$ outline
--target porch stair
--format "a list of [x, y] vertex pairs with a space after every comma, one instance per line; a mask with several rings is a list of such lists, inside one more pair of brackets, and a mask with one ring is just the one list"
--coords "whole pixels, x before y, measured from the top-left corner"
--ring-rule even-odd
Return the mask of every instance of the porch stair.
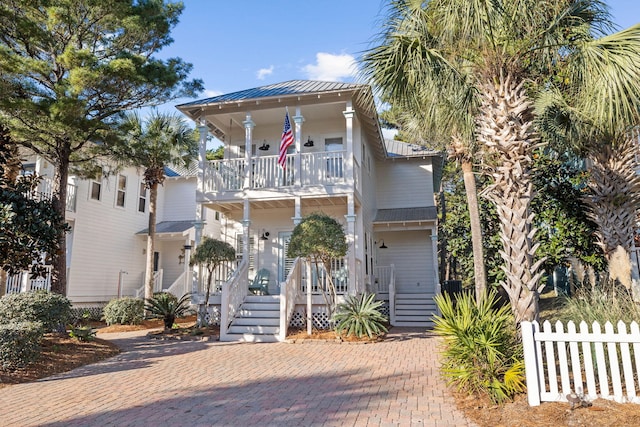
[[231, 323], [228, 332], [229, 341], [260, 342], [278, 342], [277, 336], [280, 330], [280, 295], [247, 295], [236, 316]]
[[415, 327], [421, 327], [432, 328], [434, 325], [432, 316], [437, 313], [437, 307], [433, 298], [435, 294], [429, 293], [396, 293], [395, 298], [395, 321], [392, 326]]

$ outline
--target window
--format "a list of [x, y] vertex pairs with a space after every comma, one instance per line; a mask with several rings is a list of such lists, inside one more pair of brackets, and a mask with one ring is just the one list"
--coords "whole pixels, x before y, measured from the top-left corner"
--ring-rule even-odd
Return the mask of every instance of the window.
[[138, 211], [142, 213], [144, 213], [146, 209], [147, 195], [147, 189], [144, 182], [141, 182], [140, 185], [139, 193], [138, 206]]
[[116, 206], [121, 207], [125, 207], [126, 192], [127, 180], [126, 176], [123, 175], [119, 175], [117, 185], [116, 202]]
[[101, 200], [102, 175], [102, 171], [100, 171], [95, 178], [91, 181], [90, 188], [90, 198], [93, 200]]

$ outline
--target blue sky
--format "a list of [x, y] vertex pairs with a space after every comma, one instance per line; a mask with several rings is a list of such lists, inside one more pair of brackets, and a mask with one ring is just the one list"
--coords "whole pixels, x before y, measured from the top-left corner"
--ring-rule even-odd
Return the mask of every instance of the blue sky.
[[[380, 0], [184, 0], [185, 8], [173, 33], [174, 43], [161, 51], [160, 57], [180, 57], [194, 66], [190, 76], [204, 80], [205, 92], [198, 98], [203, 98], [293, 79], [307, 79], [341, 81], [353, 81], [354, 63], [360, 53], [370, 47], [370, 43], [379, 31], [385, 2]], [[615, 21], [622, 29], [640, 22], [640, 0], [608, 0]], [[189, 100], [179, 100], [161, 108], [173, 110], [172, 106]]]

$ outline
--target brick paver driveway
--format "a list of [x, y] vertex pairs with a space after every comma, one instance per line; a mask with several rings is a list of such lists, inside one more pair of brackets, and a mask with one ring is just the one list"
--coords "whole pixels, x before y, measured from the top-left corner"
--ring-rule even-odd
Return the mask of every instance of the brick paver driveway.
[[0, 425], [7, 426], [323, 426], [465, 426], [470, 424], [456, 409], [437, 372], [436, 338], [416, 330], [394, 328], [383, 343], [369, 344], [305, 343], [250, 344], [162, 341], [150, 340], [138, 333], [100, 335], [116, 342], [125, 351], [116, 357], [57, 376], [33, 383], [11, 386], [0, 389]]

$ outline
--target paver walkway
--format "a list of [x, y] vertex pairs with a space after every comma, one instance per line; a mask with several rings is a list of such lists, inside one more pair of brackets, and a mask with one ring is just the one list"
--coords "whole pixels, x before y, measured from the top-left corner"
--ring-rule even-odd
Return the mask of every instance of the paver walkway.
[[266, 344], [160, 341], [147, 339], [142, 332], [119, 334], [101, 334], [102, 338], [113, 340], [124, 350], [122, 354], [104, 361], [36, 382], [0, 388], [0, 425], [9, 426], [334, 426], [472, 426], [455, 407], [437, 372], [437, 338], [417, 330], [393, 328], [385, 342], [373, 344], [306, 343], [300, 344], [276, 343]]

